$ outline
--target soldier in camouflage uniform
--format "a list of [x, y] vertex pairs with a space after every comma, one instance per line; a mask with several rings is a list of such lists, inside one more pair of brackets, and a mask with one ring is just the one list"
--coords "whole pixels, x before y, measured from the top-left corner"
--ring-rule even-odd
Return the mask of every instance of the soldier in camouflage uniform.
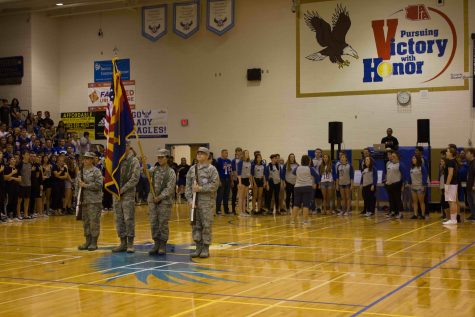
[[[204, 147], [200, 147], [197, 154], [198, 164], [191, 167], [187, 174], [186, 181], [185, 196], [191, 207], [194, 193], [198, 194], [196, 195], [195, 221], [192, 225], [192, 236], [196, 244], [196, 248], [195, 252], [191, 254], [192, 259], [197, 257], [204, 258], [209, 257], [209, 246], [211, 243], [211, 239], [213, 215], [213, 207], [216, 203], [214, 198], [219, 185], [219, 178], [218, 173], [215, 167], [209, 164], [208, 159], [210, 151]], [[195, 170], [198, 171], [196, 176]]]
[[130, 147], [130, 141], [127, 141], [125, 156], [119, 167], [120, 173], [120, 198], [114, 197], [113, 206], [116, 218], [116, 230], [121, 242], [119, 246], [113, 249], [112, 252], [121, 252], [134, 253], [135, 221], [135, 192], [140, 176], [140, 165], [138, 160], [134, 155]]
[[79, 250], [87, 250], [92, 251], [97, 250], [97, 242], [100, 231], [100, 222], [102, 207], [102, 193], [103, 177], [101, 171], [95, 167], [93, 163], [96, 156], [93, 152], [86, 152], [83, 156], [83, 167], [76, 179], [76, 198], [78, 194], [79, 188], [81, 188], [81, 196], [80, 198], [81, 204], [83, 225], [86, 242], [78, 247]]
[[154, 167], [150, 170], [152, 185], [155, 193], [149, 192], [148, 200], [152, 237], [154, 241], [154, 246], [149, 252], [150, 255], [166, 255], [166, 245], [169, 235], [169, 228], [168, 223], [171, 213], [176, 182], [176, 175], [172, 168], [168, 167], [168, 158], [170, 155], [169, 151], [165, 149], [159, 149], [157, 156], [159, 166]]

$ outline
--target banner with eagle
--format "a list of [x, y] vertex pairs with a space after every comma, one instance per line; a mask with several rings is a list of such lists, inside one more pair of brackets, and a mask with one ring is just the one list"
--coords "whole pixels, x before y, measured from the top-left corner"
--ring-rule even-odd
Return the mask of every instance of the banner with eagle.
[[186, 39], [193, 35], [199, 30], [200, 22], [200, 7], [199, 2], [186, 2], [184, 3], [174, 3], [173, 8], [173, 31], [179, 36]]
[[207, 29], [212, 32], [220, 36], [224, 34], [234, 27], [235, 15], [235, 0], [207, 0]]
[[151, 41], [156, 41], [162, 37], [167, 34], [168, 29], [167, 4], [162, 5], [150, 6], [142, 8], [142, 35], [146, 38]]
[[457, 0], [445, 1], [445, 5], [437, 6], [433, 0], [378, 0], [341, 1], [321, 0], [302, 0], [297, 15], [297, 79], [297, 97], [304, 97], [393, 93], [404, 90], [408, 91], [431, 90], [468, 90], [468, 80], [463, 78], [455, 80], [453, 74], [468, 73], [468, 0]]

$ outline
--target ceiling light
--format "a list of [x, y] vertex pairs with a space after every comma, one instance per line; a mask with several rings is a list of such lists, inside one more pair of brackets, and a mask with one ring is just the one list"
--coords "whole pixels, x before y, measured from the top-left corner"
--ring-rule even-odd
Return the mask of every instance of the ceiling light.
[[56, 3], [56, 6], [63, 6], [63, 3]]

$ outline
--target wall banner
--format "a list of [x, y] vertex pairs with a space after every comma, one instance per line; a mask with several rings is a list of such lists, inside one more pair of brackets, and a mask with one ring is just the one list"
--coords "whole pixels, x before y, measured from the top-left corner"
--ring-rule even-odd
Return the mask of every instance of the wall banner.
[[173, 16], [173, 31], [182, 38], [187, 39], [199, 30], [200, 22], [200, 9], [199, 2], [189, 2], [185, 3], [174, 3], [173, 8], [174, 9]]
[[212, 32], [220, 36], [224, 34], [234, 27], [235, 19], [235, 0], [207, 0], [207, 29]]
[[[113, 61], [109, 60], [104, 61], [94, 61], [94, 82], [111, 82], [112, 78], [113, 71], [112, 66], [112, 62]], [[118, 59], [117, 62], [117, 66], [120, 72], [121, 72], [121, 76], [122, 80], [130, 80], [130, 59]]]
[[[108, 105], [110, 100], [109, 95], [111, 84], [110, 82], [106, 82], [102, 83], [88, 83], [88, 105], [89, 111], [104, 111]], [[129, 104], [131, 109], [135, 109], [135, 80], [126, 81], [124, 80], [123, 82], [126, 92]], [[92, 108], [96, 108], [95, 110], [91, 110]]]
[[439, 7], [434, 0], [406, 0], [400, 1], [386, 0], [374, 1], [370, 0], [350, 1], [302, 0], [297, 17], [297, 86], [296, 97], [304, 97], [392, 93], [403, 90], [414, 91], [424, 90], [439, 91], [468, 89], [468, 81], [452, 80], [450, 74], [468, 72], [468, 0], [459, 0], [445, 1], [445, 5]]
[[[61, 118], [65, 122], [68, 132], [72, 129], [79, 132], [81, 136], [84, 131], [90, 131], [91, 139], [100, 140], [105, 140], [104, 131], [106, 112], [104, 111], [98, 111], [98, 108], [93, 108], [86, 112], [61, 113]], [[164, 109], [151, 109], [147, 110], [132, 110], [132, 116], [133, 116], [139, 138], [168, 138], [168, 126], [167, 122], [168, 118], [168, 112]]]
[[105, 112], [66, 112], [60, 114], [61, 119], [64, 123], [68, 133], [77, 133], [79, 137], [83, 136], [83, 132], [89, 132], [91, 140], [105, 139], [104, 134], [104, 127], [102, 124], [102, 131], [98, 134], [98, 127], [105, 116]]
[[146, 38], [151, 41], [156, 41], [162, 37], [167, 33], [168, 27], [167, 6], [168, 5], [164, 4], [162, 5], [143, 7], [142, 10], [142, 35]]
[[137, 133], [140, 138], [168, 138], [168, 130], [167, 123], [168, 115], [167, 110], [161, 109], [150, 109], [148, 110], [133, 110], [132, 113], [136, 126]]

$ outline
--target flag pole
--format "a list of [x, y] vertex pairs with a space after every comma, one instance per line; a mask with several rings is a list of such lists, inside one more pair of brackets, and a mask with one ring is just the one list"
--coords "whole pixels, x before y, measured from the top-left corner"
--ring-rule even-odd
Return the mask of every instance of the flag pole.
[[145, 156], [143, 152], [143, 150], [136, 128], [135, 131], [135, 135], [138, 145], [140, 153], [142, 160], [142, 167], [144, 170], [148, 180], [150, 186], [150, 190], [152, 194], [154, 199], [156, 198], [156, 194], [153, 185], [149, 171], [147, 167]]

